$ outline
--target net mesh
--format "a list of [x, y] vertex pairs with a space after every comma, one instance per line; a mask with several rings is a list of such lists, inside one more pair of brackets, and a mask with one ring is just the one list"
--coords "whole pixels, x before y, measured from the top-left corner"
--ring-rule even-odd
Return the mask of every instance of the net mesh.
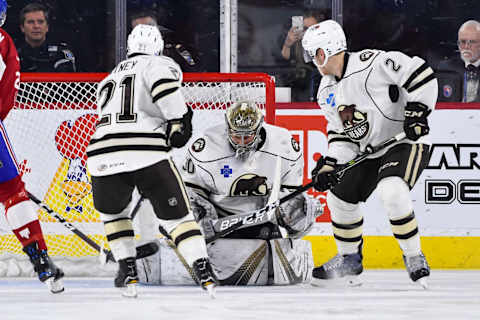
[[[98, 79], [79, 82], [75, 79], [59, 81], [26, 81], [22, 79], [14, 107], [4, 122], [28, 191], [34, 195], [100, 245], [107, 245], [99, 215], [94, 208], [91, 191], [91, 180], [86, 168], [86, 148], [97, 121], [95, 96]], [[233, 102], [244, 100], [254, 100], [264, 112], [269, 107], [265, 82], [254, 80], [250, 81], [244, 79], [235, 81], [230, 75], [227, 82], [217, 79], [211, 81], [201, 74], [196, 74], [197, 80], [191, 75], [184, 82], [182, 90], [187, 102], [194, 111], [193, 126], [195, 135], [199, 135], [207, 127], [224, 120], [223, 110]], [[98, 253], [43, 210], [39, 209], [38, 212], [50, 256], [71, 259], [96, 258]], [[5, 214], [0, 214], [0, 276], [2, 276], [2, 265], [6, 268], [5, 261], [9, 259], [26, 259], [20, 244], [11, 231], [5, 219]], [[179, 149], [174, 151], [173, 158], [180, 166], [185, 151]]]

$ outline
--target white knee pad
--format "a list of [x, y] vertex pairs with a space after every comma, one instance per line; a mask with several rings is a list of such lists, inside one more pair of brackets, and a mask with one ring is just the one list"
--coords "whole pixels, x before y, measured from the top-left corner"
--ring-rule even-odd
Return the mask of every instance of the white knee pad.
[[11, 228], [15, 230], [29, 223], [38, 219], [38, 217], [35, 204], [31, 200], [19, 202], [14, 205], [10, 207], [6, 213], [6, 219]]
[[395, 220], [396, 219], [402, 218], [409, 214], [413, 209], [413, 207], [410, 195], [410, 191], [405, 181], [399, 177], [394, 176], [390, 177], [387, 177], [383, 179], [378, 183], [377, 187], [377, 191], [379, 195], [385, 209], [386, 209], [389, 219]]
[[170, 234], [177, 226], [184, 222], [191, 221], [195, 221], [195, 219], [192, 213], [190, 212], [185, 216], [183, 218], [170, 220], [158, 219], [160, 221], [160, 225]]
[[359, 209], [359, 204], [352, 204], [344, 201], [340, 199], [331, 192], [328, 192], [327, 197], [327, 204], [330, 210], [331, 214], [332, 220], [338, 223], [346, 224], [356, 222], [358, 221], [363, 217]]

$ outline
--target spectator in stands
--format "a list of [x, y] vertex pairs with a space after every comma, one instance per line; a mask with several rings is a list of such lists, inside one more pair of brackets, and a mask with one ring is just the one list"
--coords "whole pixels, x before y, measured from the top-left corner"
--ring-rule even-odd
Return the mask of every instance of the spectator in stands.
[[47, 38], [47, 34], [49, 30], [49, 13], [47, 8], [41, 4], [37, 3], [30, 3], [23, 8], [20, 13], [20, 27], [21, 31], [24, 35], [24, 41], [17, 46], [20, 62], [22, 72], [76, 72], [75, 57], [67, 44], [62, 42], [58, 43], [50, 42]]
[[131, 15], [130, 20], [132, 29], [139, 24], [144, 24], [158, 26], [159, 29], [165, 42], [163, 54], [164, 55], [169, 57], [179, 64], [183, 72], [199, 72], [204, 71], [197, 53], [191, 48], [177, 40], [173, 31], [158, 24], [155, 14], [146, 10], [142, 10]]
[[480, 68], [480, 22], [475, 20], [468, 20], [462, 24], [458, 31], [458, 40], [457, 42], [460, 55], [460, 59], [456, 58], [447, 60], [439, 63], [438, 68], [439, 71], [455, 71], [463, 76], [462, 97], [462, 102], [480, 102]]
[[287, 35], [283, 43], [281, 51], [281, 55], [283, 59], [289, 61], [291, 65], [295, 66], [295, 74], [290, 80], [288, 84], [292, 89], [292, 101], [315, 101], [317, 91], [321, 78], [321, 76], [313, 63], [304, 63], [304, 52], [300, 40], [302, 39], [304, 31], [309, 27], [322, 21], [328, 19], [328, 14], [326, 11], [309, 9], [304, 12], [303, 17], [303, 30], [297, 30], [293, 25], [289, 30]]

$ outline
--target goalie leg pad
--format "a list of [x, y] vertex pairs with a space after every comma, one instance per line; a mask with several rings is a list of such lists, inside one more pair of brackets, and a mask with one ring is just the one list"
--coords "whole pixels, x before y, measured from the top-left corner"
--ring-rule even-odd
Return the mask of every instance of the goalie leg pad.
[[137, 259], [137, 269], [140, 282], [151, 285], [196, 285], [189, 272], [181, 262], [175, 251], [170, 246], [165, 239], [159, 239], [155, 241], [158, 245], [159, 249], [156, 254], [141, 259]]
[[354, 204], [348, 203], [335, 196], [332, 192], [328, 192], [327, 197], [327, 203], [330, 209], [331, 213], [333, 233], [339, 254], [353, 254], [358, 252], [362, 240], [363, 228], [363, 217], [360, 212], [358, 204]]
[[309, 241], [297, 239], [293, 240], [289, 239], [278, 239], [271, 240], [274, 274], [274, 285], [291, 285], [301, 283], [310, 283], [314, 266], [311, 244]]
[[[313, 260], [310, 241], [302, 240], [278, 239], [269, 241], [257, 239], [226, 239], [222, 238], [208, 245], [208, 253], [210, 261], [219, 280], [222, 285], [235, 285], [240, 286], [249, 285], [290, 285], [296, 283], [306, 283], [310, 282], [313, 266]], [[149, 284], [180, 285], [195, 285], [191, 277], [174, 252], [168, 245], [165, 240], [159, 239], [160, 250], [156, 254], [143, 259], [137, 259], [137, 266], [140, 282]]]

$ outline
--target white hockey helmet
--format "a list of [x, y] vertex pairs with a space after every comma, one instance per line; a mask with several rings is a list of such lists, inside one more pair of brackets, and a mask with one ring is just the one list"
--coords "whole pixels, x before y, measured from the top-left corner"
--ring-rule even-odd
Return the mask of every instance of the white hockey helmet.
[[162, 54], [164, 46], [164, 42], [160, 32], [157, 26], [148, 25], [142, 24], [138, 24], [132, 31], [128, 36], [127, 45], [127, 56], [137, 53], [152, 55], [158, 55]]
[[233, 104], [228, 107], [225, 114], [225, 118], [228, 128], [228, 139], [233, 148], [237, 151], [237, 155], [241, 155], [253, 150], [254, 150], [260, 141], [260, 137], [259, 133], [262, 127], [264, 116], [256, 103], [248, 101], [241, 101]]
[[325, 59], [322, 65], [318, 65], [320, 67], [324, 67], [328, 61], [329, 57], [334, 55], [347, 49], [346, 38], [342, 28], [335, 20], [327, 20], [311, 26], [310, 26], [305, 33], [302, 40], [302, 45], [306, 53], [305, 58], [306, 62], [313, 61], [316, 66], [317, 64], [315, 59], [318, 49], [323, 49], [325, 55]]

